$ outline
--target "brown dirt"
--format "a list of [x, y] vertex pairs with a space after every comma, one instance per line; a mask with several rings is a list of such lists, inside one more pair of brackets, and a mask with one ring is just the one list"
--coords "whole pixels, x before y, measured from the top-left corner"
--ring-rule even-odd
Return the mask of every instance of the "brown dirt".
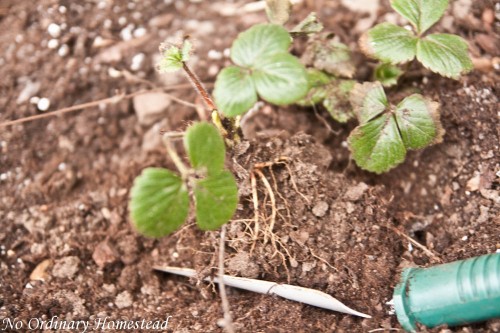
[[[494, 252], [500, 248], [499, 183], [498, 70], [476, 71], [456, 82], [423, 71], [401, 82], [401, 90], [418, 90], [442, 104], [442, 119], [446, 132], [443, 144], [409, 154], [405, 163], [386, 175], [378, 176], [361, 171], [350, 162], [345, 140], [355, 123], [341, 125], [326, 119], [334, 134], [319, 119], [328, 113], [294, 108], [282, 109], [266, 106], [248, 120], [244, 129], [251, 146], [232, 160], [241, 185], [241, 203], [234, 221], [229, 224], [226, 252], [227, 273], [289, 283], [324, 290], [355, 309], [374, 315], [370, 320], [330, 312], [269, 296], [228, 289], [235, 325], [239, 332], [364, 332], [381, 328], [401, 328], [387, 305], [401, 269], [410, 265], [431, 265], [435, 262], [418, 248], [409, 249], [408, 242], [390, 228], [397, 227], [426, 246], [443, 262]], [[127, 207], [128, 191], [134, 178], [146, 165], [172, 167], [156, 139], [158, 130], [139, 125], [130, 100], [11, 127], [0, 131], [0, 324], [5, 317], [29, 322], [30, 318], [90, 320], [107, 317], [111, 320], [160, 320], [172, 315], [168, 332], [221, 332], [218, 321], [222, 316], [219, 298], [210, 285], [154, 272], [153, 263], [195, 268], [207, 274], [215, 265], [219, 232], [203, 233], [195, 228], [192, 218], [178, 233], [160, 240], [148, 240], [136, 234], [129, 225]], [[142, 1], [128, 5], [103, 1], [79, 3], [60, 0], [43, 0], [34, 5], [32, 1], [0, 2], [0, 67], [1, 107], [0, 122], [40, 113], [30, 101], [16, 102], [28, 80], [41, 83], [36, 96], [50, 98], [50, 110], [112, 96], [117, 91], [132, 93], [148, 87], [143, 83], [110, 76], [110, 68], [130, 70], [133, 55], [145, 53], [144, 63], [134, 74], [161, 86], [185, 82], [180, 76], [159, 76], [153, 71], [157, 44], [180, 31], [193, 35], [198, 50], [192, 64], [204, 82], [213, 82], [217, 71], [229, 61], [207, 58], [208, 50], [224, 51], [238, 32], [266, 18], [262, 12], [223, 18], [209, 3]], [[253, 208], [247, 175], [255, 163], [272, 161], [281, 156], [288, 157], [288, 164], [262, 170], [277, 193], [278, 216], [274, 230], [280, 252], [260, 237], [252, 253]], [[498, 40], [498, 21], [488, 24], [489, 11], [494, 10], [493, 1], [476, 1], [469, 16], [454, 21], [454, 31], [469, 40], [474, 57], [488, 60], [498, 55], [488, 41]], [[294, 15], [295, 22], [317, 6], [327, 28], [353, 47], [359, 34], [351, 29], [363, 15], [349, 11], [336, 2], [305, 1]], [[165, 130], [183, 129], [189, 121], [197, 119], [195, 110], [173, 103], [160, 127]], [[62, 57], [45, 45], [51, 38], [46, 29], [51, 22], [66, 23], [58, 42], [69, 46], [68, 54]], [[130, 23], [147, 28], [145, 38], [122, 44], [118, 54], [109, 48], [121, 41], [120, 31]], [[499, 320], [466, 327], [430, 330], [434, 332], [500, 332]], [[262, 218], [270, 219], [271, 207], [264, 185], [258, 184]], [[368, 79], [372, 63], [358, 53], [358, 79]], [[184, 100], [194, 101], [196, 97], [189, 89], [172, 92]], [[34, 281], [29, 275], [48, 258], [49, 266], [35, 273], [45, 281]], [[95, 47], [97, 35], [110, 42], [109, 46]], [[402, 94], [392, 89], [388, 97], [397, 101]], [[378, 21], [390, 10], [385, 2]]]

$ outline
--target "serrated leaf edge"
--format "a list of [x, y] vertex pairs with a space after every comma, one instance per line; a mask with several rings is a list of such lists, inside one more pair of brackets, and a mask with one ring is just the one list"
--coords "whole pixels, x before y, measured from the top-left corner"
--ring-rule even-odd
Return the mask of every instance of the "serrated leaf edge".
[[[418, 50], [420, 42], [425, 40], [427, 36], [428, 37], [433, 35], [434, 34], [430, 34], [423, 38], [419, 38], [417, 42], [416, 57], [416, 58], [423, 67], [434, 73], [436, 73], [444, 77], [450, 78], [455, 80], [459, 80], [460, 76], [468, 73], [474, 69], [474, 66], [469, 56], [470, 63], [468, 67], [463, 68], [459, 73], [455, 75], [446, 73], [445, 72], [435, 71], [429, 67], [424, 64], [418, 56]], [[466, 40], [461, 37], [457, 35], [451, 34], [453, 36], [460, 38], [462, 42], [466, 44], [467, 46], [467, 52], [468, 50], [468, 44]], [[440, 43], [441, 47], [442, 46], [448, 50], [448, 46]]]

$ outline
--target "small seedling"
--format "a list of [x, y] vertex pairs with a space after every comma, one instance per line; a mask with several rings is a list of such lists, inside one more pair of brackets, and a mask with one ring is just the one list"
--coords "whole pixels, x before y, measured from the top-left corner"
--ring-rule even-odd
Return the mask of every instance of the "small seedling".
[[317, 69], [333, 75], [348, 78], [352, 78], [355, 72], [355, 66], [352, 60], [351, 53], [348, 46], [334, 39], [332, 35], [328, 33], [319, 36], [313, 39], [309, 42], [301, 59], [306, 64]]
[[388, 63], [381, 63], [375, 68], [374, 73], [374, 79], [380, 82], [385, 87], [390, 87], [396, 85], [399, 78], [403, 73], [401, 69], [395, 65]]
[[192, 44], [188, 39], [184, 39], [182, 45], [160, 45], [160, 50], [163, 54], [161, 55], [163, 56], [157, 66], [157, 70], [161, 73], [175, 72], [183, 68], [183, 66], [189, 59], [192, 48]]
[[331, 35], [327, 33], [312, 39], [308, 44], [302, 58], [302, 62], [309, 66], [308, 74], [309, 91], [305, 98], [296, 103], [302, 106], [314, 106], [321, 103], [336, 121], [343, 123], [354, 117], [349, 101], [349, 95], [356, 81], [344, 78], [352, 78], [355, 72], [355, 67], [351, 59], [351, 53], [346, 45], [333, 39]]
[[162, 54], [162, 58], [157, 65], [157, 70], [161, 73], [165, 73], [174, 72], [182, 69], [189, 80], [202, 98], [208, 108], [212, 113], [212, 121], [224, 138], [228, 146], [232, 146], [240, 141], [240, 132], [238, 123], [238, 119], [233, 118], [227, 119], [220, 113], [208, 92], [197, 76], [189, 67], [187, 63], [188, 60], [192, 51], [192, 45], [187, 36], [185, 37], [181, 45], [163, 44], [160, 45], [160, 51]]
[[225, 147], [223, 139], [215, 127], [211, 124], [202, 122], [190, 126], [184, 135], [184, 145], [191, 167], [187, 167], [171, 145], [169, 137], [165, 137], [165, 143], [169, 154], [180, 174], [161, 168], [146, 168], [135, 181], [131, 191], [130, 208], [131, 221], [137, 230], [142, 234], [149, 237], [161, 237], [169, 234], [178, 229], [187, 218], [191, 199], [195, 208], [196, 224], [203, 230], [213, 230], [218, 228], [229, 220], [234, 214], [238, 201], [238, 192], [236, 183], [232, 174], [224, 169], [225, 155]]
[[441, 142], [444, 133], [439, 118], [439, 103], [430, 101], [419, 94], [414, 94], [404, 99], [396, 106], [390, 105], [381, 84], [377, 82], [373, 83], [368, 82], [363, 84], [357, 84], [351, 93], [351, 103], [360, 125], [353, 130], [348, 139], [349, 148], [357, 165], [366, 170], [378, 173], [386, 172], [404, 161], [407, 150], [423, 148], [432, 144]]
[[219, 74], [215, 83], [214, 96], [219, 109], [225, 116], [232, 117], [245, 113], [256, 103], [259, 96], [266, 101], [278, 105], [285, 105], [293, 103], [304, 97], [307, 92], [307, 74], [305, 69], [298, 59], [289, 53], [288, 49], [292, 40], [290, 34], [281, 26], [270, 24], [259, 24], [240, 34], [233, 44], [231, 50], [231, 59], [237, 65], [224, 68]]
[[349, 100], [350, 93], [355, 84], [355, 80], [350, 80], [340, 79], [324, 72], [313, 68], [309, 68], [308, 71], [309, 93], [303, 99], [297, 102], [298, 105], [305, 106], [314, 106], [321, 103], [330, 114], [332, 118], [341, 123], [344, 123], [354, 117]]
[[290, 33], [293, 37], [302, 35], [306, 35], [315, 34], [321, 32], [324, 28], [322, 23], [318, 20], [317, 15], [315, 12], [311, 12], [307, 17], [298, 24], [291, 30], [290, 29]]
[[405, 63], [415, 58], [427, 68], [434, 72], [446, 77], [457, 79], [461, 74], [469, 72], [474, 67], [468, 53], [468, 46], [465, 40], [458, 36], [452, 34], [436, 33], [424, 36], [424, 33], [442, 17], [448, 5], [448, 0], [391, 0], [391, 7], [411, 23], [415, 32], [406, 29], [391, 23], [381, 23], [368, 31], [360, 38], [360, 47], [367, 55], [392, 64]]

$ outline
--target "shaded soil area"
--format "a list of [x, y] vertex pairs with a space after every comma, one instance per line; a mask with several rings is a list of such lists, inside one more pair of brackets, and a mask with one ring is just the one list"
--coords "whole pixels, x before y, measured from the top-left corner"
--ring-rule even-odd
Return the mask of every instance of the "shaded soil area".
[[[228, 289], [228, 296], [237, 332], [387, 332], [401, 328], [388, 303], [403, 267], [426, 266], [495, 252], [500, 249], [499, 188], [500, 175], [498, 101], [498, 10], [493, 1], [475, 1], [462, 17], [452, 9], [435, 29], [459, 34], [469, 41], [472, 56], [484, 65], [456, 82], [420, 69], [387, 93], [395, 102], [414, 90], [441, 103], [443, 125], [446, 131], [443, 143], [408, 155], [405, 163], [381, 177], [359, 170], [350, 159], [345, 140], [356, 123], [341, 125], [329, 119], [327, 111], [265, 105], [245, 121], [244, 130], [247, 141], [232, 153], [230, 164], [240, 184], [240, 203], [233, 221], [228, 226], [225, 269], [228, 274], [299, 285], [327, 292], [354, 309], [374, 316], [370, 320], [331, 312], [270, 296]], [[170, 101], [167, 109], [151, 122], [139, 121], [137, 101], [122, 99], [77, 112], [0, 129], [0, 323], [7, 318], [23, 321], [25, 328], [31, 318], [77, 320], [164, 320], [170, 315], [168, 332], [222, 332], [220, 296], [211, 284], [153, 272], [153, 264], [196, 268], [203, 277], [215, 272], [219, 232], [200, 232], [191, 216], [185, 226], [173, 235], [156, 241], [139, 236], [129, 224], [127, 206], [129, 190], [134, 178], [147, 166], [173, 167], [161, 145], [160, 131], [183, 130], [189, 123], [207, 115], [203, 111]], [[104, 1], [87, 2], [45, 1], [0, 1], [0, 90], [0, 122], [43, 113], [47, 98], [50, 110], [157, 87], [171, 87], [174, 96], [202, 105], [181, 74], [158, 75], [154, 69], [158, 45], [165, 40], [172, 42], [189, 33], [197, 50], [190, 63], [209, 88], [221, 68], [230, 63], [226, 50], [237, 34], [254, 24], [267, 21], [264, 11], [243, 11], [241, 2], [155, 1], [122, 2]], [[355, 50], [360, 32], [355, 26], [370, 15], [341, 6], [341, 1], [303, 1], [294, 10], [291, 26], [315, 9], [327, 28]], [[433, 329], [428, 332], [500, 332], [499, 319], [466, 327]], [[255, 237], [255, 215], [250, 176], [258, 163], [274, 162], [260, 169], [264, 177], [256, 176], [260, 233]], [[375, 63], [356, 52], [358, 80], [369, 80]], [[388, 3], [383, 0], [372, 23], [391, 19]], [[409, 244], [405, 234], [424, 245], [430, 253]], [[293, 52], [300, 54], [303, 49], [298, 41]], [[271, 191], [277, 201], [272, 206]], [[271, 231], [273, 211], [276, 217]]]

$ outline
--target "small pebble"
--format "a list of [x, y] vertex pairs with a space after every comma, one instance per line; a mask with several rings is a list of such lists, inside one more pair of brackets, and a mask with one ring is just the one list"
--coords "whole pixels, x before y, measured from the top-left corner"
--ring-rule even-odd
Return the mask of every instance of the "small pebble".
[[145, 54], [143, 53], [139, 53], [132, 58], [132, 62], [131, 67], [130, 67], [132, 71], [136, 71], [140, 70], [145, 59]]
[[118, 24], [122, 26], [123, 26], [127, 23], [127, 19], [126, 18], [122, 16], [122, 18], [121, 16], [118, 20]]
[[315, 216], [319, 217], [323, 217], [326, 213], [329, 207], [329, 206], [326, 202], [322, 201], [320, 201], [313, 207], [312, 211]]
[[146, 35], [147, 31], [144, 27], [139, 27], [133, 31], [133, 37], [138, 38], [139, 38]]
[[54, 23], [51, 23], [48, 27], [48, 32], [53, 38], [57, 38], [60, 37], [61, 33], [61, 29], [60, 26]]
[[37, 103], [37, 106], [38, 110], [43, 111], [47, 111], [49, 109], [50, 105], [50, 101], [49, 99], [44, 97], [45, 98], [40, 98]]
[[120, 34], [120, 38], [121, 36], [122, 40], [127, 41], [131, 40], [133, 37], [132, 33], [133, 25], [134, 24], [131, 24], [121, 30]]
[[115, 302], [116, 306], [120, 309], [126, 308], [131, 306], [133, 302], [131, 294], [127, 291], [124, 291], [116, 296]]
[[221, 60], [223, 58], [223, 54], [221, 52], [214, 50], [210, 50], [207, 55], [209, 59], [216, 60]]
[[76, 273], [78, 272], [80, 263], [80, 259], [75, 256], [69, 256], [60, 259], [56, 261], [52, 270], [52, 274], [56, 277], [61, 278], [73, 278]]
[[97, 5], [98, 8], [100, 9], [104, 9], [106, 8], [108, 4], [107, 5], [107, 1], [99, 1]]
[[67, 44], [63, 44], [58, 50], [58, 55], [61, 57], [66, 57], [64, 56], [68, 55], [69, 51], [69, 46]]
[[50, 39], [47, 44], [47, 47], [50, 49], [54, 49], [58, 47], [59, 45], [59, 41], [56, 39]]
[[106, 30], [111, 28], [113, 24], [112, 20], [108, 19], [106, 19], [103, 23], [103, 28], [106, 29]]

